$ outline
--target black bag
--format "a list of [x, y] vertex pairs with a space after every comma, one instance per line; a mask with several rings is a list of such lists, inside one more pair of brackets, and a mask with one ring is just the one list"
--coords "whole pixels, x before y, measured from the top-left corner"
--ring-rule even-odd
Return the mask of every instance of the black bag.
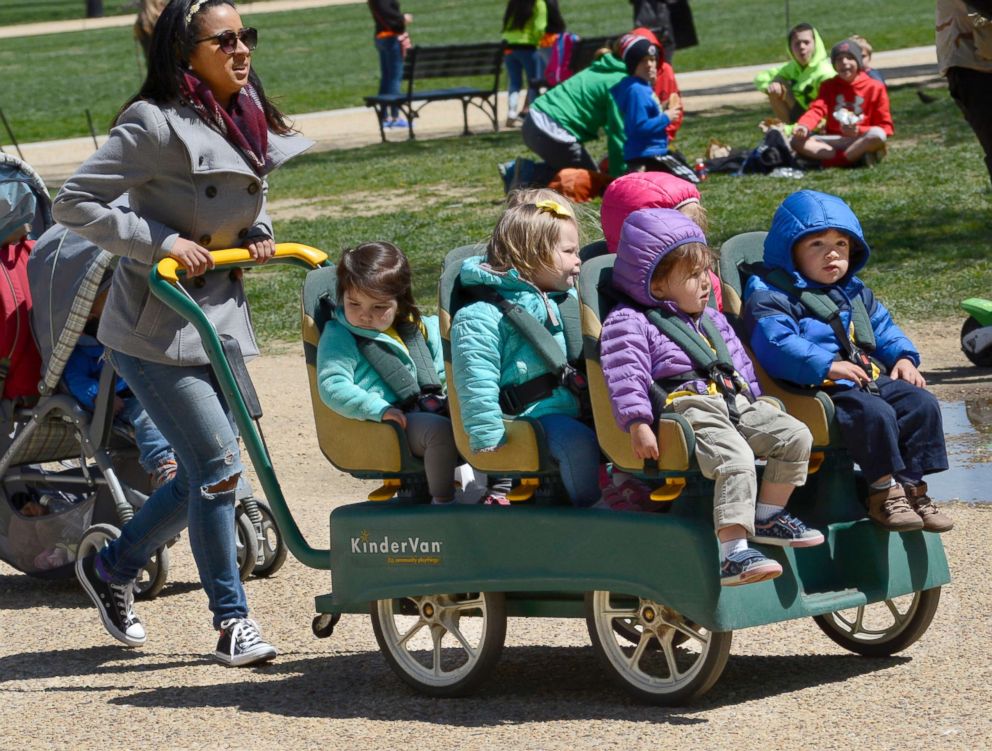
[[778, 168], [792, 168], [796, 166], [794, 156], [782, 132], [775, 128], [771, 128], [765, 134], [761, 142], [749, 155], [740, 169], [743, 174], [767, 174]]
[[730, 153], [725, 156], [711, 159], [705, 161], [704, 166], [707, 173], [713, 173], [736, 174], [740, 173], [745, 162], [751, 153], [748, 149], [739, 148], [735, 149], [731, 149]]

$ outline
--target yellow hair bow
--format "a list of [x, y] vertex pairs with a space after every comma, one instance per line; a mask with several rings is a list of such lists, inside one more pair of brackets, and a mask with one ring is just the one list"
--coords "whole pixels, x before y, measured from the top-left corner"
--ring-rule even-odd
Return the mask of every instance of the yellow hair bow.
[[572, 212], [566, 207], [554, 200], [540, 200], [533, 205], [540, 211], [549, 213], [558, 218], [573, 218]]

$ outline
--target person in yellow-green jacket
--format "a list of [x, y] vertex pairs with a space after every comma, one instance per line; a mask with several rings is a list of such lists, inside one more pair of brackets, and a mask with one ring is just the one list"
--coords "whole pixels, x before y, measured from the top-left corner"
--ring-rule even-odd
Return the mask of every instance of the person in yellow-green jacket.
[[776, 117], [787, 123], [795, 123], [817, 96], [821, 84], [835, 75], [829, 57], [829, 53], [816, 29], [807, 23], [800, 23], [790, 30], [788, 36], [788, 49], [791, 60], [781, 65], [764, 71], [756, 76], [754, 81], [758, 90], [768, 95], [769, 102]]
[[[508, 115], [506, 123], [508, 127], [519, 127], [530, 103], [535, 97], [534, 83], [543, 76], [543, 63], [538, 51], [538, 46], [545, 33], [548, 22], [548, 10], [546, 0], [509, 0], [504, 14], [502, 36], [505, 47], [504, 58], [508, 79]], [[524, 106], [520, 106], [519, 98], [522, 89], [524, 71], [527, 75], [528, 90]]]

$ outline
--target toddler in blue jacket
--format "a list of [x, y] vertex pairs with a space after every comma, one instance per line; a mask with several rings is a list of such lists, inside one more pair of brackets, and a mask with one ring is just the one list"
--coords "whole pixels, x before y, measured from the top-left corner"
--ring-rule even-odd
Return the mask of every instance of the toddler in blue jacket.
[[[823, 388], [834, 402], [836, 422], [845, 446], [869, 482], [869, 516], [879, 525], [894, 531], [925, 530], [944, 533], [954, 525], [948, 515], [933, 504], [922, 476], [948, 469], [939, 406], [934, 396], [925, 390], [925, 380], [918, 370], [920, 355], [880, 301], [856, 275], [867, 263], [870, 251], [857, 217], [840, 197], [803, 189], [787, 197], [776, 211], [764, 245], [764, 264], [768, 273], [751, 276], [744, 290], [744, 323], [754, 355], [770, 376], [802, 386]], [[827, 298], [840, 313], [832, 323], [812, 311], [817, 298]]]

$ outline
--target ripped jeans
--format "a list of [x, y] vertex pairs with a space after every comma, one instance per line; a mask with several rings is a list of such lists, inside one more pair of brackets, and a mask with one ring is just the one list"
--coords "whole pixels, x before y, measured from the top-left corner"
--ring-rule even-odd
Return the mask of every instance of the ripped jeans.
[[107, 546], [101, 554], [103, 566], [115, 584], [131, 581], [154, 553], [188, 526], [190, 545], [203, 587], [207, 595], [215, 629], [225, 619], [248, 616], [247, 600], [239, 577], [236, 555], [235, 516], [236, 487], [211, 493], [209, 489], [243, 472], [236, 432], [232, 417], [211, 376], [210, 366], [181, 366], [160, 364], [108, 350], [108, 357], [176, 453], [178, 468], [175, 478], [154, 492], [121, 532], [121, 537]]

